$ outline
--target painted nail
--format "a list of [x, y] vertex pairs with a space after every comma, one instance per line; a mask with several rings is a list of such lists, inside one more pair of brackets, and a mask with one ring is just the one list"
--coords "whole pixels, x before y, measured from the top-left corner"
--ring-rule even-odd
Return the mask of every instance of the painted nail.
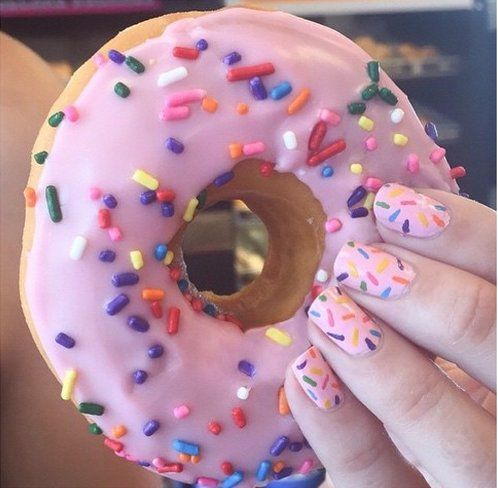
[[334, 272], [338, 282], [345, 285], [371, 295], [385, 299], [400, 296], [407, 292], [416, 274], [412, 267], [398, 258], [377, 248], [351, 241], [343, 246], [336, 258], [334, 265]]
[[341, 384], [317, 348], [312, 346], [296, 359], [292, 366], [292, 370], [300, 385], [305, 392], [309, 397], [320, 409], [327, 410], [331, 410], [337, 408], [343, 401], [343, 394]]
[[374, 206], [374, 213], [378, 221], [384, 226], [405, 235], [424, 238], [438, 235], [449, 225], [450, 216], [445, 206], [439, 202], [412, 189], [396, 183], [390, 183], [382, 186], [376, 195]]
[[314, 300], [308, 312], [309, 318], [335, 343], [349, 355], [359, 355], [370, 353], [378, 348], [382, 337], [382, 333], [378, 325], [348, 296], [337, 287], [333, 286], [327, 289]]

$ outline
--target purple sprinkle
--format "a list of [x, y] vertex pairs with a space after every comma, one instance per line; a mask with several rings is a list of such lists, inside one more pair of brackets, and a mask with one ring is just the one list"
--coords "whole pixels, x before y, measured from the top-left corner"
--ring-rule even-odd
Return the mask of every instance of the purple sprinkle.
[[427, 122], [425, 126], [425, 131], [428, 136], [435, 142], [437, 141], [438, 137], [438, 133], [436, 125], [432, 122]]
[[125, 286], [134, 285], [139, 282], [139, 278], [138, 274], [130, 272], [125, 272], [127, 273], [122, 273], [113, 275], [111, 280], [113, 285], [117, 287]]
[[112, 49], [108, 51], [108, 55], [109, 59], [115, 63], [120, 64], [122, 64], [125, 60], [125, 55], [118, 51], [113, 49]]
[[150, 326], [147, 320], [144, 319], [138, 316], [129, 316], [127, 322], [129, 327], [130, 327], [138, 332], [142, 332], [143, 333], [148, 331]]
[[304, 369], [305, 365], [306, 367], [307, 361], [308, 360], [306, 360], [301, 363], [297, 365], [296, 366], [297, 369], [300, 370]]
[[114, 251], [110, 250], [104, 250], [100, 252], [98, 257], [100, 261], [105, 262], [112, 262], [114, 261], [116, 257], [116, 253]]
[[144, 467], [150, 467], [150, 463], [146, 461], [138, 461], [138, 463], [137, 464]]
[[365, 341], [369, 349], [373, 351], [374, 350], [376, 349], [376, 345], [368, 338], [365, 338]]
[[410, 232], [409, 221], [410, 220], [406, 219], [405, 220], [402, 226], [402, 232], [406, 234]]
[[166, 148], [170, 150], [172, 152], [176, 154], [180, 154], [184, 151], [184, 147], [183, 143], [182, 143], [176, 139], [171, 137], [170, 137], [166, 140], [165, 144]]
[[304, 445], [300, 442], [294, 442], [289, 444], [289, 450], [292, 452], [298, 452], [302, 450], [303, 446]]
[[104, 203], [107, 207], [111, 209], [115, 208], [118, 204], [118, 203], [115, 197], [111, 194], [105, 194], [102, 199]]
[[349, 274], [347, 273], [342, 273], [336, 277], [337, 281], [339, 282], [343, 281], [349, 277]]
[[148, 205], [156, 200], [157, 198], [156, 192], [152, 190], [148, 190], [143, 192], [140, 194], [140, 200], [143, 205]]
[[354, 218], [360, 218], [368, 216], [369, 212], [367, 208], [363, 207], [357, 207], [359, 208], [352, 209], [351, 212], [351, 217]]
[[143, 384], [146, 380], [148, 376], [147, 372], [146, 372], [142, 370], [137, 370], [133, 372], [133, 378], [135, 383], [138, 384]]
[[62, 332], [61, 332], [56, 336], [55, 340], [56, 342], [66, 348], [71, 349], [75, 344], [75, 340], [70, 336]]
[[235, 177], [233, 170], [220, 175], [216, 178], [214, 179], [213, 184], [217, 187], [219, 187], [227, 183]]
[[196, 49], [200, 51], [205, 51], [208, 47], [208, 42], [204, 39], [200, 39], [196, 44]]
[[359, 202], [364, 198], [367, 192], [365, 188], [363, 186], [359, 186], [354, 190], [350, 196], [347, 201], [347, 205], [349, 209]]
[[150, 420], [145, 424], [143, 428], [143, 432], [146, 436], [150, 436], [152, 435], [159, 429], [160, 425], [158, 421], [154, 420]]
[[232, 65], [238, 62], [242, 59], [241, 55], [237, 52], [235, 51], [230, 53], [223, 58], [223, 63], [226, 65]]
[[285, 467], [279, 472], [273, 474], [273, 478], [276, 480], [282, 479], [291, 475], [293, 471], [293, 468], [289, 466]]
[[120, 294], [113, 299], [109, 302], [106, 305], [105, 309], [107, 314], [111, 315], [111, 316], [116, 314], [122, 310], [130, 301], [127, 295], [123, 294]]
[[251, 78], [249, 82], [249, 86], [251, 93], [256, 100], [263, 100], [267, 98], [267, 91], [260, 77], [256, 76], [256, 77]]
[[278, 456], [285, 450], [289, 443], [289, 438], [285, 436], [281, 436], [275, 440], [270, 449], [270, 454], [273, 456]]
[[161, 205], [161, 212], [164, 217], [172, 217], [174, 214], [174, 204], [170, 202], [162, 202]]
[[164, 350], [163, 346], [159, 344], [155, 344], [148, 349], [148, 356], [153, 359], [154, 359], [158, 358], [162, 356], [164, 352]]
[[238, 370], [242, 373], [252, 378], [255, 374], [255, 367], [253, 364], [246, 360], [241, 360], [238, 364]]

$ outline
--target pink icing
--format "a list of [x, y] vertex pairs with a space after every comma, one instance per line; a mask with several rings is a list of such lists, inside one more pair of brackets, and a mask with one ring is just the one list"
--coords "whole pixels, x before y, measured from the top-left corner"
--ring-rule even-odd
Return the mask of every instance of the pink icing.
[[[56, 224], [50, 221], [44, 201], [37, 204], [34, 242], [28, 257], [26, 291], [31, 314], [43, 347], [61, 381], [70, 367], [79, 371], [73, 397], [76, 402], [95, 402], [106, 407], [103, 416], [89, 416], [111, 439], [114, 426], [123, 424], [128, 432], [118, 439], [124, 456], [163, 466], [180, 461], [171, 441], [177, 438], [200, 445], [200, 463], [183, 463], [183, 472], [164, 474], [185, 482], [225, 478], [220, 463], [229, 462], [245, 476], [240, 486], [254, 486], [256, 469], [262, 460], [280, 460], [296, 472], [316, 459], [309, 447], [295, 453], [286, 448], [276, 459], [268, 453], [278, 436], [287, 436], [291, 442], [302, 442], [302, 435], [291, 416], [277, 413], [277, 396], [287, 365], [307, 348], [305, 307], [312, 301], [309, 295], [293, 318], [274, 326], [285, 331], [293, 342], [284, 348], [265, 336], [266, 327], [242, 333], [235, 325], [195, 311], [168, 276], [168, 268], [153, 258], [154, 245], [168, 242], [180, 226], [187, 203], [219, 175], [230, 170], [241, 158], [232, 160], [227, 146], [235, 142], [246, 148], [245, 154], [259, 153], [262, 159], [276, 163], [275, 170], [294, 173], [319, 199], [328, 218], [325, 250], [319, 267], [331, 276], [334, 257], [346, 239], [369, 243], [380, 239], [371, 217], [351, 219], [346, 203], [350, 193], [370, 177], [457, 192], [446, 161], [433, 165], [431, 155], [438, 147], [425, 133], [406, 97], [381, 70], [380, 84], [395, 93], [406, 116], [395, 126], [389, 115], [394, 108], [377, 98], [367, 102], [366, 114], [376, 125], [370, 133], [358, 126], [358, 115], [348, 114], [347, 103], [361, 101], [360, 92], [370, 81], [366, 72], [367, 54], [338, 32], [283, 13], [270, 13], [236, 8], [173, 23], [160, 35], [126, 52], [141, 61], [147, 69], [138, 75], [125, 66], [97, 58], [99, 68], [73, 105], [80, 118], [73, 123], [61, 122], [38, 185], [40, 195], [48, 184], [57, 187], [64, 220]], [[227, 82], [223, 57], [236, 50], [243, 58], [232, 68], [273, 62], [275, 73], [261, 77], [267, 90], [287, 80], [293, 92], [280, 100], [254, 100], [246, 81]], [[158, 201], [146, 207], [139, 202], [139, 194], [146, 189], [131, 179], [136, 169], [142, 169], [159, 180], [160, 188], [172, 188], [176, 193], [174, 217], [162, 217]], [[348, 145], [344, 151], [314, 168], [307, 165], [309, 132], [320, 119], [329, 124], [323, 147], [342, 137]], [[167, 335], [165, 318], [154, 318], [140, 291], [146, 287], [164, 289], [163, 309], [175, 306], [181, 310], [178, 334]], [[96, 188], [115, 196], [119, 205], [111, 210], [112, 228], [103, 231], [97, 224], [97, 211], [105, 206], [93, 197]], [[194, 61], [172, 56], [174, 46], [194, 47], [201, 37], [210, 44]], [[157, 85], [159, 75], [179, 66], [186, 66], [189, 75], [162, 88]], [[117, 289], [111, 283], [112, 274], [133, 271], [140, 276], [139, 284]], [[131, 302], [113, 317], [104, 313], [105, 304], [120, 293], [127, 293]], [[84, 236], [88, 241], [84, 256], [75, 262], [68, 254], [75, 236]], [[310, 88], [310, 99], [292, 116], [286, 112], [289, 104], [303, 88]], [[191, 95], [203, 93], [219, 102], [216, 112], [204, 111]], [[147, 318], [151, 328], [144, 334], [126, 325], [130, 314]], [[190, 102], [186, 118], [158, 116], [177, 104]], [[142, 250], [145, 267], [135, 272], [128, 256], [132, 250]], [[77, 340], [73, 349], [66, 349], [53, 340], [62, 331]], [[171, 137], [183, 142], [185, 149], [180, 155], [167, 150], [163, 143]], [[233, 407], [243, 408], [247, 424], [243, 429], [236, 426], [232, 418]], [[237, 367], [239, 360], [249, 360], [257, 370], [252, 378], [241, 373]], [[118, 256], [113, 263], [103, 263], [96, 258], [103, 249], [113, 249]], [[281, 136], [289, 130], [295, 134], [298, 148], [287, 150]], [[112, 89], [119, 80], [132, 90], [128, 98], [119, 98]], [[161, 427], [149, 438], [141, 430], [149, 420], [157, 420]], [[153, 360], [147, 354], [150, 345], [164, 345], [164, 355]], [[131, 373], [139, 369], [149, 373], [144, 384], [135, 384]], [[408, 142], [403, 148], [392, 143], [394, 132], [408, 136]], [[178, 420], [173, 413], [180, 404], [189, 408], [189, 416]], [[223, 427], [219, 435], [213, 435], [206, 426], [215, 420]], [[324, 164], [334, 167], [334, 176], [325, 179], [320, 172]], [[237, 114], [236, 106], [245, 102], [250, 110], [244, 118]], [[236, 396], [240, 387], [251, 388], [246, 401]], [[363, 173], [355, 174], [349, 170], [352, 163], [362, 163]], [[365, 147], [365, 138], [375, 138], [377, 149]], [[419, 171], [406, 162], [419, 157]]]

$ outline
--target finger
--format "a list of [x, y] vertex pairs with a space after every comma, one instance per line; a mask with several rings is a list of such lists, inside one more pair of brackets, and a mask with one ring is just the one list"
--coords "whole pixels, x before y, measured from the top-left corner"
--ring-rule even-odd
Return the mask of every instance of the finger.
[[[348, 391], [338, 385], [338, 381], [318, 350], [314, 346], [296, 359], [292, 367], [288, 369], [285, 384], [286, 396], [293, 415], [305, 436], [326, 469], [334, 483], [334, 488], [346, 488], [407, 486], [414, 488], [428, 486], [421, 475], [403, 459], [389, 438], [381, 423]], [[328, 394], [333, 397], [339, 395], [340, 403], [337, 409], [334, 400], [332, 410], [317, 408], [317, 404], [323, 408], [323, 400]], [[327, 386], [322, 390], [322, 386], [326, 377], [337, 385], [332, 390]]]
[[[455, 386], [443, 372], [415, 346], [386, 325], [379, 335], [379, 326], [365, 319], [365, 314], [352, 300], [336, 302], [346, 295], [327, 289], [318, 299], [321, 304], [327, 303], [335, 320], [325, 333], [310, 322], [309, 336], [312, 343], [319, 348], [327, 361], [351, 391], [415, 457], [424, 469], [444, 486], [455, 488], [466, 488], [470, 486], [489, 487], [493, 486], [495, 471], [495, 421], [488, 413], [473, 402], [467, 394]], [[367, 337], [374, 337], [374, 348], [352, 347], [355, 329], [360, 330], [358, 344]], [[344, 312], [355, 315], [345, 323], [340, 324]], [[340, 342], [329, 334], [345, 336]]]
[[[495, 391], [496, 384], [496, 287], [484, 279], [443, 263], [413, 253], [398, 247], [382, 245], [383, 251], [376, 247], [349, 242], [340, 250], [334, 265], [334, 272], [341, 286], [348, 286], [348, 291], [356, 302], [393, 327], [416, 344], [457, 364], [471, 375]], [[389, 301], [381, 298], [397, 298]]]
[[373, 207], [379, 233], [384, 241], [413, 251], [417, 253], [468, 271], [494, 283], [496, 282], [496, 212], [474, 201], [444, 191], [424, 189], [419, 193], [407, 187], [394, 183], [383, 185], [376, 195]]

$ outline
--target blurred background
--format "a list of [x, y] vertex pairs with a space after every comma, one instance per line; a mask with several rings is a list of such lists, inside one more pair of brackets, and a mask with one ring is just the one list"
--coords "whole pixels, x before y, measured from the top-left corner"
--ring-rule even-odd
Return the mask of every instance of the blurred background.
[[[496, 197], [496, 1], [474, 0], [355, 0], [224, 0], [0, 0], [2, 30], [23, 42], [48, 61], [63, 79], [67, 80], [75, 68], [87, 59], [105, 42], [125, 27], [151, 17], [171, 12], [189, 10], [211, 10], [227, 5], [247, 4], [286, 11], [333, 27], [353, 39], [374, 58], [380, 60], [384, 69], [409, 96], [422, 120], [432, 120], [437, 124], [441, 145], [447, 149], [447, 156], [452, 165], [465, 165], [470, 175], [460, 180], [462, 190], [481, 202], [494, 208]], [[264, 263], [267, 245], [267, 235], [263, 223], [241, 202], [222, 202], [200, 214], [188, 228], [183, 247], [191, 281], [201, 290], [210, 289], [219, 294], [229, 294], [239, 289], [259, 275]]]

